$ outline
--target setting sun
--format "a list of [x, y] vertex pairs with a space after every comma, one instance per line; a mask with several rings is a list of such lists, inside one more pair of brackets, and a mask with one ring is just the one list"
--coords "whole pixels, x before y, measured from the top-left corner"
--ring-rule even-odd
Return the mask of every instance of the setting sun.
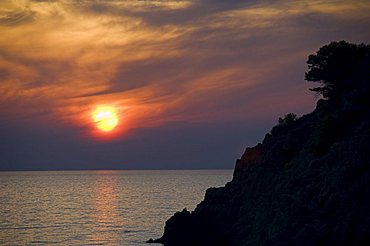
[[97, 107], [93, 113], [93, 120], [99, 130], [106, 132], [108, 132], [114, 129], [117, 125], [119, 120], [116, 111], [116, 109], [110, 106], [99, 106], [101, 107]]

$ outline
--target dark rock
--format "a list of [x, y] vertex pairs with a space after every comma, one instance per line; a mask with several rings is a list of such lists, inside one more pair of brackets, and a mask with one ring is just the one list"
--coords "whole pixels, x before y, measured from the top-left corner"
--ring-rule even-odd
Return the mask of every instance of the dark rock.
[[311, 113], [289, 121], [282, 120], [264, 139], [263, 143], [251, 148], [247, 148], [241, 159], [237, 160], [232, 181], [220, 188], [211, 188], [207, 190], [204, 199], [192, 213], [186, 210], [178, 212], [166, 222], [164, 234], [160, 239], [150, 241], [170, 245], [321, 245], [370, 245], [370, 102], [370, 74], [368, 66], [360, 67], [351, 84], [352, 90], [333, 101], [329, 100], [319, 100], [316, 109]]

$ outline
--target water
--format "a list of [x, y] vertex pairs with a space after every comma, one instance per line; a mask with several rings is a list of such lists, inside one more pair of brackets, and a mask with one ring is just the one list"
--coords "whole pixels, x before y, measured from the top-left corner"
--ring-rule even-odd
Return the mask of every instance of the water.
[[146, 245], [145, 241], [151, 238], [159, 238], [162, 234], [165, 221], [175, 212], [181, 210], [185, 207], [192, 211], [203, 198], [205, 190], [209, 187], [222, 186], [231, 180], [232, 170], [163, 170], [159, 171], [58, 171], [36, 172], [0, 172], [0, 245], [43, 245], [47, 244], [60, 245]]

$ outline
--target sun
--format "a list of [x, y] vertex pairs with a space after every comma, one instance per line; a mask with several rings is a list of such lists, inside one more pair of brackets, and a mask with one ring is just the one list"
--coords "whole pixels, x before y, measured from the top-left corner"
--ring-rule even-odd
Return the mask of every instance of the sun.
[[92, 115], [93, 119], [93, 121], [98, 129], [104, 132], [108, 132], [113, 130], [118, 124], [119, 120], [115, 108], [110, 106], [98, 106], [94, 111]]

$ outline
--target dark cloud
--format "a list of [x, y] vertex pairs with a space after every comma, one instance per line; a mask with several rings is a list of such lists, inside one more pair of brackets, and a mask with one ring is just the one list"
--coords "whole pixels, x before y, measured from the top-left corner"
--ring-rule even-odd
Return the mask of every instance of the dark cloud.
[[5, 15], [1, 16], [0, 19], [0, 25], [5, 26], [11, 26], [20, 25], [26, 23], [32, 22], [34, 20], [35, 14], [34, 12], [27, 8], [23, 8], [25, 9], [15, 10], [17, 11], [11, 11], [5, 12]]
[[[30, 75], [22, 81], [24, 86], [30, 88], [40, 87], [46, 85], [54, 84], [58, 83], [59, 79], [63, 72], [68, 72], [75, 65], [73, 61], [60, 60], [52, 59], [37, 59], [26, 57], [20, 54], [11, 52], [6, 50], [6, 47], [0, 47], [0, 55], [2, 59], [8, 63], [18, 66], [25, 68], [31, 71], [32, 75]], [[0, 77], [0, 84], [8, 79], [14, 79], [19, 78], [21, 74], [15, 72], [11, 72], [11, 66], [6, 69], [7, 73], [7, 77]]]
[[[184, 25], [198, 22], [199, 20], [217, 13], [240, 8], [259, 2], [255, 0], [243, 1], [232, 1], [212, 0], [214, 1], [206, 0], [202, 0], [200, 1], [191, 1], [191, 4], [182, 8], [172, 8], [161, 5], [153, 5], [149, 0], [148, 2], [142, 1], [131, 1], [143, 4], [141, 8], [127, 8], [126, 6], [120, 7], [119, 5], [111, 4], [115, 2], [109, 1], [99, 2], [95, 1], [79, 3], [75, 3], [80, 7], [80, 9], [93, 14], [102, 14], [122, 16], [129, 16], [141, 19], [147, 24], [156, 26], [167, 25]], [[187, 1], [172, 1], [178, 4], [185, 3]]]

